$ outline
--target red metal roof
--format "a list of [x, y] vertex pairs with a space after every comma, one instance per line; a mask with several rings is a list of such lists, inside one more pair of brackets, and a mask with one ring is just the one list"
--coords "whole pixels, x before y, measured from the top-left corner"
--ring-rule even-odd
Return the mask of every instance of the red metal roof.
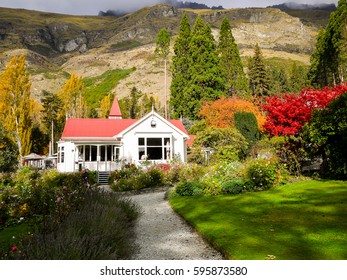
[[121, 119], [122, 115], [122, 114], [119, 106], [117, 97], [115, 95], [113, 102], [109, 115], [109, 117], [120, 117]]
[[190, 140], [189, 138], [187, 141], [187, 145], [188, 147], [192, 147], [193, 144], [196, 137], [196, 135], [189, 135]]
[[67, 138], [93, 138], [112, 137], [116, 135], [136, 122], [138, 120], [132, 119], [67, 119], [64, 130], [62, 135], [62, 139]]
[[[118, 134], [129, 127], [133, 124], [139, 120], [135, 119], [93, 119], [82, 118], [78, 119], [67, 119], [61, 139], [82, 138], [107, 138], [112, 137]], [[188, 134], [183, 124], [180, 120], [168, 120], [170, 123], [180, 130], [188, 135]]]
[[188, 135], [188, 133], [181, 120], [166, 120], [169, 122], [177, 128], [183, 132]]

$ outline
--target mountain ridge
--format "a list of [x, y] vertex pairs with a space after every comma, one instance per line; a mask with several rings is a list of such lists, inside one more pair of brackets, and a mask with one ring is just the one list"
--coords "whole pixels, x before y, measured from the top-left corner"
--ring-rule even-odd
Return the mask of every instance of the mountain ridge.
[[[192, 25], [199, 13], [204, 20], [210, 23], [213, 28], [218, 29], [224, 17], [228, 17], [234, 30], [243, 29], [249, 25], [267, 25], [274, 36], [273, 26], [278, 34], [282, 33], [290, 39], [296, 40], [296, 38], [287, 32], [290, 28], [300, 31], [298, 18], [291, 16], [277, 9], [269, 8], [251, 8], [215, 10], [201, 10], [179, 9], [167, 4], [160, 4], [141, 9], [132, 13], [117, 17], [79, 16], [73, 16], [23, 10], [0, 8], [0, 51], [21, 48], [26, 48], [45, 56], [54, 58], [69, 53], [82, 53], [88, 50], [106, 45], [115, 46], [121, 42], [136, 43], [140, 45], [154, 42], [160, 29], [166, 27], [173, 37], [178, 33], [179, 23], [183, 13], [187, 13]], [[247, 27], [246, 33], [257, 39], [264, 48], [270, 45], [278, 50], [304, 52], [309, 53], [312, 49], [314, 33], [318, 30], [317, 26], [310, 26], [306, 31], [310, 46], [306, 42], [299, 43], [293, 48], [288, 45], [277, 40], [276, 45], [261, 41], [267, 35]], [[247, 45], [245, 39], [240, 46]], [[282, 24], [280, 29], [276, 28], [278, 24]], [[255, 43], [251, 41], [247, 47]]]
[[[190, 24], [193, 25], [197, 16], [201, 15], [204, 21], [209, 22], [216, 38], [223, 18], [227, 17], [230, 21], [234, 35], [242, 56], [251, 56], [254, 44], [258, 43], [267, 57], [279, 57], [283, 59], [293, 59], [307, 64], [309, 55], [312, 51], [318, 31], [318, 26], [303, 23], [298, 17], [294, 17], [278, 9], [270, 8], [263, 8], [207, 10], [178, 9], [170, 5], [161, 4], [149, 7], [121, 16], [100, 17], [96, 16], [72, 16], [33, 11], [0, 8], [0, 70], [3, 70], [9, 60], [15, 55], [26, 54], [33, 83], [32, 90], [35, 97], [39, 99], [42, 90], [54, 92], [60, 89], [69, 77], [69, 73], [73, 72], [84, 77], [91, 77], [98, 76], [110, 69], [136, 69], [133, 73], [116, 85], [116, 93], [121, 97], [127, 96], [134, 86], [145, 93], [157, 95], [160, 100], [163, 91], [163, 67], [154, 57], [155, 40], [159, 31], [164, 27], [168, 29], [173, 41], [178, 32], [180, 20], [185, 12], [188, 16]], [[168, 87], [171, 82], [168, 78]]]

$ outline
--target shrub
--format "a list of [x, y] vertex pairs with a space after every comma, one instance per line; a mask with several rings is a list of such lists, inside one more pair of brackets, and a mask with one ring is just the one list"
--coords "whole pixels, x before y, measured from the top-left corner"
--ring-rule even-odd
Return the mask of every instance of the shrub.
[[34, 184], [36, 184], [37, 178], [38, 180], [41, 176], [41, 175], [38, 170], [29, 166], [25, 166], [17, 171], [14, 178], [14, 183], [19, 186], [30, 186]]
[[234, 179], [236, 180], [231, 180], [223, 182], [221, 186], [223, 193], [228, 194], [238, 194], [244, 191], [252, 190], [253, 185], [251, 181], [249, 181], [242, 179]]
[[176, 193], [180, 195], [181, 196], [188, 196], [201, 195], [203, 191], [202, 192], [202, 187], [200, 183], [199, 182], [191, 181], [183, 181], [179, 183], [178, 184], [175, 188], [176, 192]]
[[260, 138], [260, 132], [258, 128], [258, 123], [255, 115], [251, 112], [239, 111], [241, 112], [236, 112], [234, 115], [234, 120], [235, 126], [239, 131], [245, 138], [247, 141], [249, 145], [248, 149], [251, 150], [253, 146]]
[[216, 177], [212, 176], [204, 176], [201, 180], [202, 185], [203, 189], [203, 193], [206, 195], [218, 195], [222, 193], [221, 188], [221, 183]]
[[115, 191], [124, 191], [133, 190], [137, 188], [136, 185], [136, 181], [133, 177], [138, 177], [142, 172], [136, 165], [132, 164], [128, 164], [124, 166], [123, 166], [121, 170], [117, 170], [111, 173], [110, 178], [109, 176], [108, 182], [111, 188]]
[[121, 178], [111, 184], [111, 187], [114, 191], [119, 192], [131, 190], [133, 189], [129, 183], [129, 180], [125, 178]]
[[11, 173], [0, 173], [0, 192], [2, 188], [6, 188], [10, 186], [13, 186], [14, 182], [13, 184], [13, 179], [11, 175]]
[[158, 168], [157, 166], [153, 166], [149, 168], [148, 172], [147, 172], [150, 179], [150, 185], [147, 187], [153, 187], [151, 188], [163, 186], [165, 183], [165, 181], [164, 176], [165, 178], [164, 172], [160, 167]]
[[273, 187], [278, 180], [280, 176], [280, 170], [278, 162], [276, 159], [272, 159], [268, 160], [264, 159], [254, 159], [248, 163], [248, 165], [246, 168], [246, 173], [247, 179], [253, 183], [255, 187], [262, 188], [269, 188]]

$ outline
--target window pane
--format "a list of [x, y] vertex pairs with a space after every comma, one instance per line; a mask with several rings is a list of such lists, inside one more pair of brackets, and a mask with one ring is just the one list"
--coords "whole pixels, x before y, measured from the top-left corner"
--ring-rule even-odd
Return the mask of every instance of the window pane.
[[138, 138], [138, 145], [140, 146], [144, 146], [145, 140], [144, 142], [144, 138]]
[[107, 161], [111, 161], [112, 159], [112, 147], [113, 146], [109, 145], [107, 147]]
[[100, 149], [100, 161], [105, 161], [105, 146], [101, 146]]
[[90, 161], [90, 146], [88, 145], [86, 146], [85, 147], [85, 161]]
[[158, 160], [163, 159], [162, 151], [162, 147], [148, 147], [147, 150], [147, 159], [152, 160]]
[[162, 138], [147, 138], [147, 146], [162, 146]]
[[114, 146], [114, 153], [113, 157], [114, 159], [112, 160], [116, 161], [120, 159], [120, 148], [116, 146]]
[[83, 154], [84, 146], [78, 146], [78, 161], [83, 161]]
[[139, 150], [139, 160], [146, 160], [145, 152], [145, 148], [144, 147], [140, 147]]
[[95, 146], [91, 146], [91, 161], [97, 161], [97, 148], [99, 147]]

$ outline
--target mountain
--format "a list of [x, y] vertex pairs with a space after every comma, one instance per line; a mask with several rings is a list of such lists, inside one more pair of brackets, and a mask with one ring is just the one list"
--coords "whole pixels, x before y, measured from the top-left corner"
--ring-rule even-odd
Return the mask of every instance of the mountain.
[[47, 57], [60, 57], [64, 54], [71, 53], [82, 53], [92, 49], [104, 46], [109, 46], [111, 50], [116, 51], [119, 47], [123, 48], [142, 45], [154, 42], [160, 29], [167, 28], [172, 36], [177, 35], [180, 19], [185, 11], [188, 15], [192, 25], [198, 13], [203, 16], [204, 20], [210, 22], [212, 27], [218, 29], [224, 16], [229, 18], [239, 43], [243, 47], [251, 47], [256, 41], [267, 48], [273, 48], [278, 50], [302, 52], [307, 53], [311, 52], [314, 41], [315, 26], [306, 27], [299, 19], [273, 8], [265, 9], [235, 9], [214, 11], [210, 10], [192, 10], [178, 9], [170, 5], [161, 4], [151, 7], [147, 7], [123, 16], [96, 17], [90, 16], [72, 16], [32, 11], [0, 8], [0, 51], [22, 48], [31, 50]]
[[291, 2], [280, 4], [267, 7], [270, 8], [276, 8], [281, 10], [292, 16], [300, 19], [303, 23], [307, 25], [320, 26], [325, 27], [327, 23], [327, 19], [329, 18], [331, 12], [335, 12], [337, 8], [335, 4], [316, 4], [310, 5]]
[[[195, 2], [171, 0], [161, 0], [162, 3], [168, 4], [176, 8], [196, 9], [205, 9], [220, 10], [224, 9], [221, 5], [219, 6], [214, 6], [210, 7], [204, 4], [202, 4]], [[107, 10], [106, 12], [102, 11], [99, 12], [99, 16], [121, 16], [127, 14], [127, 11], [121, 10]]]
[[[120, 16], [74, 16], [18, 9], [0, 8], [0, 72], [13, 55], [26, 53], [33, 81], [32, 91], [38, 99], [43, 89], [54, 92], [60, 89], [72, 71], [84, 77], [97, 77], [111, 69], [134, 69], [131, 74], [117, 85], [117, 95], [122, 96], [128, 95], [134, 86], [146, 93], [157, 95], [160, 100], [163, 91], [163, 67], [154, 57], [155, 40], [159, 31], [166, 27], [173, 39], [178, 32], [181, 17], [186, 13], [192, 26], [198, 14], [202, 16], [204, 20], [209, 22], [216, 37], [224, 16], [229, 19], [242, 56], [248, 56], [253, 55], [253, 45], [258, 42], [266, 57], [279, 57], [283, 59], [293, 59], [307, 64], [314, 45], [319, 26], [314, 23], [309, 17], [304, 21], [276, 8], [254, 8], [240, 9], [206, 10], [179, 9], [167, 4], [159, 4]], [[328, 21], [328, 13], [323, 20]]]
[[306, 4], [291, 2], [287, 2], [289, 3], [284, 3], [276, 5], [270, 6], [267, 7], [270, 8], [277, 8], [283, 10], [319, 10], [332, 12], [337, 10], [335, 9], [337, 9], [335, 4], [328, 4], [324, 3], [316, 4], [309, 5], [311, 4]]

